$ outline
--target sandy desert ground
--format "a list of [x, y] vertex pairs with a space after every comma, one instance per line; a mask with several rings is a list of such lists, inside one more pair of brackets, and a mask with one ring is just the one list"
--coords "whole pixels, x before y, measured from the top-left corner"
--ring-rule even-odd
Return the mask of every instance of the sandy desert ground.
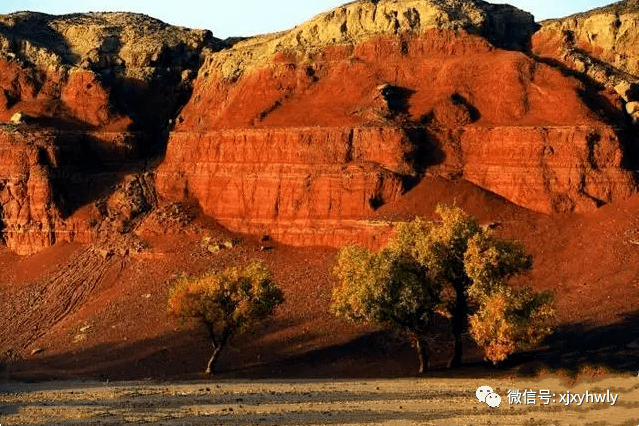
[[[431, 378], [353, 381], [203, 381], [186, 383], [136, 382], [82, 382], [6, 383], [0, 385], [0, 425], [60, 424], [106, 424], [149, 423], [164, 425], [208, 424], [223, 425], [324, 425], [510, 425], [540, 426], [545, 425], [624, 425], [639, 425], [639, 377], [620, 376], [598, 381], [584, 381], [571, 385], [557, 378], [531, 381], [518, 378], [458, 379]], [[509, 404], [508, 390], [518, 390], [523, 392], [527, 389], [537, 392], [548, 389], [554, 395], [547, 405], [537, 398], [534, 404]], [[477, 401], [476, 391], [479, 386], [490, 386], [502, 399], [500, 406], [494, 408]], [[614, 405], [610, 402], [575, 402], [586, 392], [618, 395]], [[569, 393], [578, 397], [567, 397], [569, 405], [559, 400]]]

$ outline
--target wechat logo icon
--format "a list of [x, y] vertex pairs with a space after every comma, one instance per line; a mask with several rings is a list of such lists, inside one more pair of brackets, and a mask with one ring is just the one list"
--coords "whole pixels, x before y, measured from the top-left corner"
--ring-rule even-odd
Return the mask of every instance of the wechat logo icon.
[[478, 400], [478, 404], [484, 402], [490, 407], [495, 408], [499, 407], [501, 402], [501, 397], [493, 391], [492, 387], [486, 386], [480, 386], [476, 392], [476, 396]]

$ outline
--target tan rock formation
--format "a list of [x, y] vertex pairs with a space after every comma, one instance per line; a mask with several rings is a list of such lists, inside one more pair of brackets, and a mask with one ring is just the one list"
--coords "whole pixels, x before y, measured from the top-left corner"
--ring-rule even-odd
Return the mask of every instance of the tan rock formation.
[[188, 96], [191, 80], [200, 64], [200, 56], [203, 50], [218, 50], [224, 45], [207, 30], [195, 30], [173, 26], [141, 14], [125, 13], [93, 13], [56, 16], [30, 12], [20, 12], [0, 17], [0, 89], [0, 121], [5, 120], [19, 108], [38, 117], [50, 118], [59, 125], [64, 120], [100, 127], [109, 125], [111, 129], [131, 130], [162, 131]]
[[352, 2], [320, 15], [289, 31], [252, 38], [241, 42], [211, 58], [213, 67], [220, 70], [224, 80], [235, 80], [248, 70], [259, 68], [278, 52], [301, 52], [310, 55], [329, 46], [340, 45], [356, 45], [363, 41], [382, 36], [417, 35], [432, 29], [469, 32], [483, 35], [495, 45], [526, 51], [529, 37], [536, 30], [533, 15], [506, 4], [495, 5], [477, 0], [390, 0], [369, 1], [365, 0]]
[[127, 77], [143, 79], [153, 76], [155, 66], [183, 66], [190, 61], [198, 61], [200, 50], [212, 43], [221, 43], [213, 38], [209, 30], [197, 30], [172, 26], [146, 15], [131, 13], [93, 13], [62, 15], [50, 15], [33, 12], [18, 12], [8, 15], [0, 15], [0, 46], [5, 55], [10, 53], [17, 57], [28, 61], [39, 68], [46, 68], [53, 65], [65, 65], [70, 66], [86, 64], [94, 68], [121, 67]]
[[[563, 18], [543, 22], [541, 28], [532, 38], [532, 51], [539, 56], [556, 59], [570, 67], [586, 74], [595, 80], [612, 88], [620, 85], [627, 86], [639, 82], [639, 32], [636, 27], [639, 22], [639, 4], [633, 0], [624, 0], [605, 7]], [[620, 86], [622, 97], [629, 95], [626, 88]], [[639, 100], [633, 90], [632, 100]]]

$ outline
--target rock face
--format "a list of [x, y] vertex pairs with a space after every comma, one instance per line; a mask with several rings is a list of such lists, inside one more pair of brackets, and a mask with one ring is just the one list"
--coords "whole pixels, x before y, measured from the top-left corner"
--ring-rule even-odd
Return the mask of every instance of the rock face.
[[265, 129], [231, 129], [205, 133], [172, 133], [166, 158], [157, 173], [156, 183], [162, 195], [171, 199], [196, 198], [205, 212], [233, 230], [249, 233], [267, 234], [281, 241], [300, 244], [335, 246], [353, 239], [352, 230], [359, 228], [356, 220], [366, 218], [370, 212], [381, 205], [398, 199], [404, 190], [403, 173], [413, 170], [403, 158], [409, 140], [401, 129], [390, 127], [368, 127], [350, 128], [311, 127], [307, 128]]
[[116, 170], [121, 164], [134, 161], [134, 146], [140, 139], [138, 135], [103, 131], [98, 132], [42, 130], [22, 133], [18, 126], [0, 125], [0, 202], [2, 206], [2, 236], [8, 248], [20, 254], [30, 254], [59, 242], [89, 242], [127, 231], [140, 214], [150, 209], [155, 202], [151, 176], [137, 173], [124, 176]]
[[639, 32], [636, 27], [639, 20], [639, 3], [635, 0], [628, 0], [618, 2], [606, 7], [556, 20], [545, 21], [538, 32], [531, 38], [532, 52], [541, 57], [556, 59], [569, 67], [613, 89], [626, 101], [639, 99], [635, 86], [639, 81]]
[[378, 37], [418, 34], [433, 29], [467, 32], [484, 36], [494, 45], [511, 49], [527, 50], [530, 36], [537, 28], [532, 15], [509, 5], [496, 5], [478, 0], [379, 0], [351, 2], [324, 14], [319, 15], [305, 24], [286, 32], [256, 37], [236, 44], [233, 48], [211, 58], [215, 67], [219, 68], [224, 79], [231, 80], [239, 78], [245, 71], [260, 67], [276, 53], [290, 51], [302, 52], [309, 54], [334, 45], [348, 46], [356, 45], [363, 41]]
[[572, 72], [584, 81], [603, 86], [607, 93], [607, 102], [592, 106], [596, 108], [607, 108], [620, 117], [616, 121], [619, 128], [626, 128], [625, 143], [626, 167], [635, 170], [639, 169], [639, 151], [637, 147], [637, 136], [639, 132], [639, 110], [636, 106], [639, 99], [639, 32], [636, 27], [639, 20], [639, 3], [635, 0], [626, 0], [601, 8], [560, 19], [543, 22], [540, 29], [531, 39], [532, 53], [545, 62], [551, 61], [568, 72]]
[[55, 16], [29, 12], [0, 16], [0, 85], [4, 90], [0, 92], [0, 120], [19, 109], [38, 117], [54, 119], [58, 125], [64, 120], [95, 127], [109, 125], [120, 130], [161, 130], [190, 94], [190, 83], [200, 63], [200, 55], [203, 50], [223, 48], [223, 43], [213, 37], [209, 31], [174, 27], [144, 15], [128, 13], [93, 13]]
[[0, 173], [0, 201], [2, 213], [2, 235], [7, 247], [21, 254], [32, 253], [60, 241], [88, 242], [114, 233], [127, 231], [135, 218], [152, 207], [155, 196], [151, 178], [140, 173], [145, 163], [163, 151], [169, 122], [191, 93], [191, 82], [200, 64], [200, 53], [206, 49], [218, 49], [223, 46], [210, 32], [173, 27], [143, 15], [119, 13], [98, 13], [57, 16], [26, 12], [0, 16], [0, 122], [8, 123], [0, 128], [0, 147], [2, 166]]
[[634, 174], [624, 169], [627, 160], [618, 126], [620, 115], [611, 110], [600, 111], [592, 106], [609, 99], [596, 88], [516, 50], [505, 50], [496, 29], [516, 27], [528, 36], [535, 26], [525, 13], [492, 6], [493, 13], [486, 15], [485, 3], [473, 2], [427, 2], [382, 2], [352, 2], [288, 32], [245, 41], [207, 57], [195, 81], [192, 99], [182, 110], [168, 144], [166, 157], [156, 176], [158, 193], [170, 199], [196, 198], [203, 210], [231, 229], [251, 233], [268, 233], [287, 243], [339, 245], [360, 238], [370, 245], [370, 233], [363, 231], [345, 238], [350, 231], [338, 233], [336, 224], [360, 223], [381, 204], [396, 201], [424, 173], [468, 180], [525, 207], [542, 212], [585, 212], [635, 192]]
[[461, 138], [465, 161], [464, 176], [467, 180], [499, 194], [517, 204], [542, 212], [587, 212], [618, 199], [626, 199], [635, 192], [635, 186], [632, 174], [623, 170], [623, 152], [620, 148], [619, 139], [611, 127], [583, 126], [551, 126], [545, 127], [503, 127], [499, 128], [467, 127]]
[[[632, 115], [635, 87], [628, 70], [619, 68], [606, 81], [608, 91], [575, 70], [572, 77], [558, 60], [529, 56], [530, 39], [537, 27], [531, 15], [508, 5], [493, 5], [477, 0], [383, 0], [350, 2], [287, 32], [222, 43], [208, 32], [173, 27], [143, 15], [114, 13], [56, 16], [22, 12], [0, 17], [0, 120], [7, 123], [0, 128], [0, 197], [4, 243], [18, 253], [30, 253], [60, 241], [89, 241], [133, 230], [140, 218], [160, 201], [195, 200], [202, 211], [232, 230], [271, 237], [290, 244], [338, 246], [351, 241], [377, 246], [391, 228], [370, 221], [376, 209], [399, 199], [426, 175], [467, 180], [523, 206], [544, 213], [588, 211], [635, 193]], [[553, 35], [545, 25], [531, 43], [537, 53], [556, 52]], [[604, 57], [591, 57], [591, 63], [602, 67]]]

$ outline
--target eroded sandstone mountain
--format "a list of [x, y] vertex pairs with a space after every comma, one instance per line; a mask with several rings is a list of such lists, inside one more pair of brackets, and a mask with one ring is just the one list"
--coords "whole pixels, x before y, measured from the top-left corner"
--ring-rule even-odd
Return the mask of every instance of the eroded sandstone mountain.
[[201, 53], [207, 49], [219, 49], [223, 45], [207, 31], [173, 27], [150, 17], [127, 13], [97, 13], [56, 16], [27, 12], [0, 16], [0, 123], [0, 151], [3, 161], [0, 173], [0, 195], [3, 239], [10, 249], [26, 254], [61, 241], [90, 241], [102, 234], [130, 228], [129, 223], [135, 216], [151, 207], [154, 197], [151, 178], [143, 174], [145, 162], [163, 150], [170, 121], [190, 95], [192, 81], [199, 67]]
[[0, 173], [3, 237], [9, 248], [27, 254], [58, 241], [89, 241], [114, 232], [127, 233], [135, 228], [136, 220], [160, 201], [196, 200], [201, 210], [231, 230], [272, 237], [291, 244], [338, 246], [352, 240], [377, 245], [388, 228], [368, 221], [377, 208], [398, 200], [426, 175], [464, 179], [530, 209], [542, 212], [585, 212], [635, 193], [633, 140], [635, 130], [624, 110], [624, 97], [556, 61], [541, 55], [539, 49], [556, 52], [546, 23], [539, 34], [532, 15], [507, 5], [494, 5], [477, 0], [362, 0], [339, 7], [291, 30], [227, 43], [215, 39], [210, 32], [177, 28], [142, 15], [115, 13], [55, 16], [22, 12], [0, 18], [0, 122], [0, 151], [5, 167]]
[[624, 146], [623, 119], [609, 94], [527, 54], [528, 40], [537, 27], [531, 15], [508, 6], [489, 5], [483, 2], [393, 1], [357, 2], [335, 9], [289, 31], [248, 40], [222, 51], [208, 55], [194, 84], [194, 92], [169, 139], [166, 158], [158, 170], [156, 182], [160, 194], [169, 198], [194, 197], [200, 201], [203, 210], [231, 229], [254, 233], [269, 233], [289, 243], [343, 244], [345, 225], [365, 218], [380, 204], [396, 201], [425, 173], [465, 179], [525, 207], [547, 213], [591, 210], [636, 191], [633, 174], [625, 170], [628, 160]]

